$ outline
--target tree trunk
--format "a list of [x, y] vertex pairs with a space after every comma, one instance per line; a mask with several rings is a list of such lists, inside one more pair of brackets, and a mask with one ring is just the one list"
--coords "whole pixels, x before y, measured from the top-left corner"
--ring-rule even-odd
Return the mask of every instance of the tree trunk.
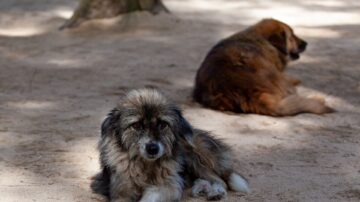
[[122, 14], [129, 13], [137, 11], [147, 11], [155, 15], [161, 12], [165, 12], [169, 13], [169, 11], [162, 2], [161, 0], [81, 0], [79, 5], [75, 11], [70, 19], [68, 20], [59, 28], [60, 30], [79, 26], [82, 22], [93, 19], [98, 19], [115, 17]]

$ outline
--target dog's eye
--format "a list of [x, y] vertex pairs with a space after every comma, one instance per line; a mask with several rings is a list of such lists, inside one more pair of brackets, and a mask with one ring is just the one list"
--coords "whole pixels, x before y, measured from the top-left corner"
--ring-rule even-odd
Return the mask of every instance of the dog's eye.
[[158, 124], [159, 129], [161, 130], [165, 129], [168, 125], [168, 123], [164, 121], [159, 121]]
[[132, 124], [129, 126], [135, 130], [141, 130], [142, 128], [142, 124], [140, 122], [136, 122]]

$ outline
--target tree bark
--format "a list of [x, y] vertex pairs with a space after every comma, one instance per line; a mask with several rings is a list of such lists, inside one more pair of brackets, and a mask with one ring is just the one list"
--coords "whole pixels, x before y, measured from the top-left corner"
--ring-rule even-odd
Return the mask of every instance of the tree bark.
[[81, 0], [79, 5], [72, 15], [72, 17], [68, 20], [59, 28], [60, 30], [69, 28], [73, 28], [79, 26], [82, 22], [93, 19], [98, 19], [115, 17], [124, 14], [139, 11], [147, 11], [155, 15], [161, 12], [165, 12], [169, 13], [169, 10], [165, 6], [161, 0]]

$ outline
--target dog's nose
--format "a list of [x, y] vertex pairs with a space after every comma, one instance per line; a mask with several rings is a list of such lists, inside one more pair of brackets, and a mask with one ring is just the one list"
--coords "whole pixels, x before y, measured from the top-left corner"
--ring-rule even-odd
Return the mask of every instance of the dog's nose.
[[307, 43], [308, 42], [302, 41], [301, 42], [299, 46], [299, 48], [302, 52], [303, 51], [306, 49]]
[[148, 143], [150, 144], [146, 144], [146, 152], [150, 155], [154, 155], [158, 154], [159, 150], [159, 146], [157, 144], [153, 143]]

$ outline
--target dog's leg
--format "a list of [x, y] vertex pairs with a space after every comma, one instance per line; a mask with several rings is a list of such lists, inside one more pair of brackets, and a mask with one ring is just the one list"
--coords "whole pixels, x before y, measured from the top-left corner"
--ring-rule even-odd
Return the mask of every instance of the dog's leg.
[[202, 179], [198, 178], [200, 179], [195, 180], [194, 185], [192, 187], [192, 196], [197, 197], [205, 195], [210, 192], [211, 186], [210, 182], [206, 180]]
[[301, 97], [297, 95], [291, 95], [281, 100], [276, 109], [276, 113], [280, 115], [286, 116], [287, 115], [295, 115], [301, 113], [310, 113], [321, 114], [334, 112], [335, 110], [325, 105], [324, 101], [320, 99], [308, 98]]
[[164, 191], [163, 192], [163, 188], [159, 187], [151, 187], [146, 189], [143, 196], [140, 201], [141, 202], [161, 202], [165, 202], [164, 198], [165, 199], [162, 195]]
[[271, 94], [264, 93], [259, 97], [259, 102], [254, 107], [257, 113], [262, 114], [276, 116], [286, 116], [295, 115], [301, 113], [310, 113], [321, 114], [334, 112], [335, 110], [325, 105], [325, 103], [319, 99], [315, 99], [302, 97], [296, 94], [291, 95], [286, 97], [282, 99], [278, 97]]
[[141, 198], [140, 202], [157, 202], [180, 201], [182, 195], [183, 189], [183, 180], [180, 176], [176, 175], [168, 178], [163, 184], [156, 186], [151, 186], [144, 189], [143, 195]]
[[168, 202], [179, 201], [181, 198], [183, 190], [181, 185], [179, 183], [175, 182], [176, 183], [170, 183], [166, 185], [158, 186], [153, 186], [146, 188], [140, 201], [141, 202]]
[[212, 183], [206, 180], [202, 179], [198, 178], [200, 179], [195, 180], [194, 184], [192, 188], [192, 196], [196, 197], [203, 196], [203, 195], [207, 197], [207, 200], [219, 200], [223, 198], [227, 195], [226, 188], [222, 183], [214, 182]]
[[240, 175], [234, 172], [232, 172], [229, 177], [228, 176], [227, 182], [231, 190], [238, 192], [249, 193], [250, 191], [250, 189], [247, 180]]
[[[227, 193], [226, 189], [228, 184], [230, 189], [237, 192], [248, 193], [250, 192], [249, 186], [247, 180], [238, 174], [234, 172], [230, 172], [232, 173], [226, 177], [224, 175], [224, 180], [225, 180], [227, 184], [227, 186], [223, 180], [214, 175], [207, 178], [213, 179], [208, 181], [211, 181], [209, 182], [205, 180], [200, 181], [196, 180], [194, 185], [192, 189], [194, 195], [194, 191], [206, 191], [206, 195], [208, 200], [219, 200], [225, 197], [226, 197]], [[212, 185], [209, 187], [207, 186]], [[202, 187], [200, 186], [203, 185]]]
[[219, 200], [225, 198], [227, 194], [226, 188], [222, 183], [214, 182], [211, 184], [211, 188], [210, 190], [207, 194], [207, 200]]
[[[198, 173], [199, 178], [204, 181], [195, 181], [194, 185], [200, 186], [200, 184], [206, 185], [206, 189], [199, 191], [206, 191], [206, 196], [208, 200], [219, 200], [225, 197], [226, 197], [227, 193], [226, 190], [227, 186], [225, 182], [217, 175], [211, 171], [209, 170], [200, 170], [202, 171]], [[193, 193], [195, 188], [197, 188], [198, 187], [193, 187]]]

